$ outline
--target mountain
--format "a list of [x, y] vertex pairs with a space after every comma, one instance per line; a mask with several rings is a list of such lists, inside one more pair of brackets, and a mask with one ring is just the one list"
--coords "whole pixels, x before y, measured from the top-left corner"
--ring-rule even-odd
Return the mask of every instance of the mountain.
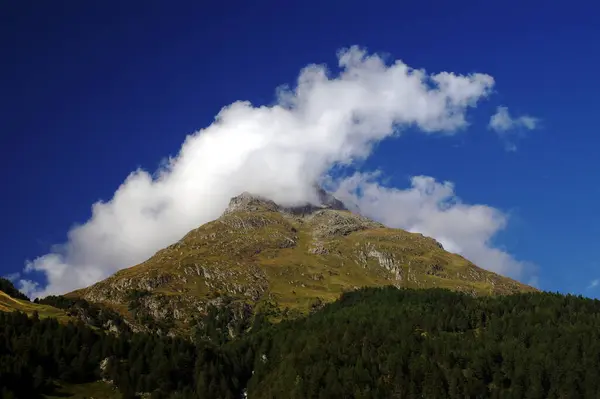
[[389, 285], [408, 288], [446, 288], [474, 295], [505, 294], [532, 291], [536, 289], [478, 267], [463, 257], [448, 252], [434, 239], [399, 229], [392, 229], [347, 210], [343, 203], [319, 188], [317, 194], [320, 204], [302, 204], [298, 206], [281, 206], [270, 200], [246, 193], [233, 198], [222, 216], [191, 231], [179, 241], [160, 251], [143, 263], [120, 271], [105, 280], [67, 295], [108, 306], [120, 313], [138, 330], [153, 328], [171, 332], [186, 331], [213, 307], [227, 307], [237, 320], [248, 320], [254, 310], [268, 307], [281, 310], [276, 317], [295, 317], [336, 299], [344, 292], [364, 287]]

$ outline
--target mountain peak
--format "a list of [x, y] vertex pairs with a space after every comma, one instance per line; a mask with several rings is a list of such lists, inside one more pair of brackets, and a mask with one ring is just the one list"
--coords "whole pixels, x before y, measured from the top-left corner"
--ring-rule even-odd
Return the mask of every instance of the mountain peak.
[[282, 212], [300, 216], [310, 214], [322, 209], [343, 210], [348, 210], [342, 201], [341, 201], [320, 187], [316, 186], [315, 196], [319, 203], [315, 204], [308, 202], [291, 206], [282, 206], [267, 198], [247, 192], [244, 192], [237, 196], [231, 198], [228, 206], [223, 215], [230, 214], [236, 212], [250, 212], [263, 211]]
[[264, 197], [252, 194], [248, 192], [244, 192], [239, 195], [231, 198], [228, 206], [223, 215], [243, 211], [241, 212], [271, 211], [279, 211], [280, 207], [275, 202]]
[[331, 194], [327, 192], [321, 187], [317, 187], [317, 193], [319, 200], [323, 207], [330, 209], [337, 210], [349, 210], [345, 206], [343, 202], [338, 199]]

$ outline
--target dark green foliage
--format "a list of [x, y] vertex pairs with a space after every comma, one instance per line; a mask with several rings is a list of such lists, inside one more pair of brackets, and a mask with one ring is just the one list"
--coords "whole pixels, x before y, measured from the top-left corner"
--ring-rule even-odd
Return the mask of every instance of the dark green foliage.
[[[125, 398], [132, 397], [141, 392], [151, 392], [154, 398], [168, 398], [172, 392], [179, 392], [183, 395], [198, 392], [201, 397], [238, 397], [249, 376], [250, 364], [243, 366], [237, 360], [247, 358], [239, 355], [242, 350], [250, 350], [242, 343], [237, 343], [229, 348], [220, 348], [213, 346], [197, 346], [186, 340], [141, 333], [131, 334], [126, 332], [118, 335], [93, 330], [82, 323], [59, 324], [54, 318], [39, 319], [35, 314], [32, 318], [20, 312], [0, 313], [0, 384], [2, 397], [35, 398], [52, 392], [54, 380], [72, 384], [96, 381], [102, 377], [114, 381]], [[105, 365], [104, 370], [99, 367], [101, 363]], [[206, 391], [215, 394], [206, 396]]]
[[57, 320], [49, 318], [40, 320], [36, 313], [31, 317], [19, 312], [0, 313], [0, 386], [18, 398], [35, 398], [52, 387], [51, 380], [58, 379], [74, 383], [98, 379], [97, 367], [102, 355], [101, 344], [101, 336], [95, 333], [88, 327], [81, 323], [65, 325], [59, 324]]
[[600, 301], [546, 293], [524, 294], [502, 297], [473, 297], [444, 290], [400, 290], [393, 288], [376, 288], [347, 293], [337, 302], [327, 305], [307, 317], [271, 325], [264, 314], [257, 314], [251, 329], [243, 323], [236, 327], [238, 310], [228, 302], [220, 309], [211, 309], [199, 327], [199, 339], [195, 342], [151, 334], [126, 332], [118, 335], [93, 330], [81, 323], [62, 325], [54, 320], [29, 317], [20, 313], [0, 314], [0, 384], [2, 397], [35, 398], [52, 391], [53, 381], [72, 383], [92, 381], [103, 377], [114, 381], [125, 399], [146, 391], [153, 398], [239, 398], [245, 389], [252, 398], [510, 398], [600, 398], [600, 381], [596, 374], [600, 367]]
[[16, 288], [11, 281], [5, 278], [0, 277], [0, 291], [2, 291], [8, 295], [14, 298], [23, 300], [27, 301], [31, 300], [25, 295], [16, 289]]
[[600, 301], [545, 293], [475, 298], [444, 290], [399, 290], [392, 288], [375, 288], [344, 294], [340, 300], [305, 319], [284, 322], [253, 337], [253, 345], [258, 356], [253, 375], [248, 387], [249, 396], [256, 398], [284, 397], [293, 398], [340, 397], [379, 398], [383, 397], [414, 398], [466, 397], [471, 398], [533, 398], [600, 397], [600, 381], [594, 375], [600, 368]]

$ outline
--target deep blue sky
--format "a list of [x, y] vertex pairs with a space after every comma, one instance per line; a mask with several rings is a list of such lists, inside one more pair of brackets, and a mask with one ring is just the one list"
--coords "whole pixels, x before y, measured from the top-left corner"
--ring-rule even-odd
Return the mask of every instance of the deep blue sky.
[[[0, 275], [22, 270], [24, 261], [48, 252], [52, 244], [64, 242], [69, 228], [88, 219], [92, 202], [110, 197], [129, 172], [140, 166], [154, 171], [163, 157], [176, 153], [186, 135], [210, 124], [221, 107], [241, 98], [257, 104], [270, 103], [277, 85], [294, 82], [301, 67], [313, 62], [335, 65], [336, 50], [356, 43], [428, 71], [485, 72], [496, 78], [496, 93], [472, 114], [473, 128], [450, 139], [411, 135], [382, 144], [368, 166], [382, 169], [399, 185], [406, 185], [408, 176], [423, 174], [455, 182], [458, 195], [468, 203], [485, 203], [510, 213], [510, 226], [497, 240], [512, 253], [540, 266], [540, 288], [597, 296], [587, 285], [600, 276], [600, 219], [595, 208], [600, 202], [597, 113], [597, 74], [600, 69], [600, 27], [595, 16], [600, 15], [600, 7], [591, 2], [504, 1], [422, 1], [418, 2], [374, 1], [303, 1], [289, 7], [280, 2], [118, 1], [93, 2], [8, 0], [0, 5], [1, 96], [0, 119], [0, 167], [2, 171]], [[519, 142], [517, 152], [507, 152], [498, 137], [485, 127], [496, 105], [507, 105], [514, 114], [525, 113], [541, 118], [544, 126]]]

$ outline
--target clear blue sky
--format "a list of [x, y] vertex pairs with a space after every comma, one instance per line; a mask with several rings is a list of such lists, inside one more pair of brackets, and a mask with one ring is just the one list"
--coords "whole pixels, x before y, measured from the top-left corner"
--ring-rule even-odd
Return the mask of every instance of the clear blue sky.
[[[600, 202], [597, 113], [596, 76], [600, 68], [600, 24], [596, 21], [600, 8], [595, 2], [531, 1], [426, 1], [416, 2], [376, 1], [303, 1], [284, 7], [283, 2], [113, 1], [97, 2], [8, 0], [0, 5], [1, 96], [0, 113], [0, 167], [3, 173], [0, 201], [0, 275], [20, 271], [25, 261], [47, 253], [52, 244], [64, 242], [70, 226], [87, 221], [93, 201], [109, 199], [128, 173], [140, 166], [154, 171], [163, 157], [177, 152], [186, 135], [210, 124], [221, 107], [242, 98], [257, 104], [271, 104], [275, 86], [294, 82], [300, 69], [311, 62], [335, 65], [337, 49], [357, 44], [429, 71], [484, 72], [495, 77], [497, 92], [473, 112], [471, 128], [449, 139], [412, 135], [384, 143], [367, 163], [374, 168], [382, 168], [399, 185], [406, 185], [407, 177], [421, 174], [455, 182], [458, 195], [466, 202], [488, 204], [510, 214], [509, 228], [496, 238], [497, 243], [520, 259], [539, 265], [539, 284], [542, 289], [596, 296], [600, 292], [587, 286], [600, 275], [600, 218], [595, 208]], [[486, 125], [497, 104], [509, 106], [511, 113], [537, 116], [542, 125], [517, 142], [518, 151], [510, 152]]]

